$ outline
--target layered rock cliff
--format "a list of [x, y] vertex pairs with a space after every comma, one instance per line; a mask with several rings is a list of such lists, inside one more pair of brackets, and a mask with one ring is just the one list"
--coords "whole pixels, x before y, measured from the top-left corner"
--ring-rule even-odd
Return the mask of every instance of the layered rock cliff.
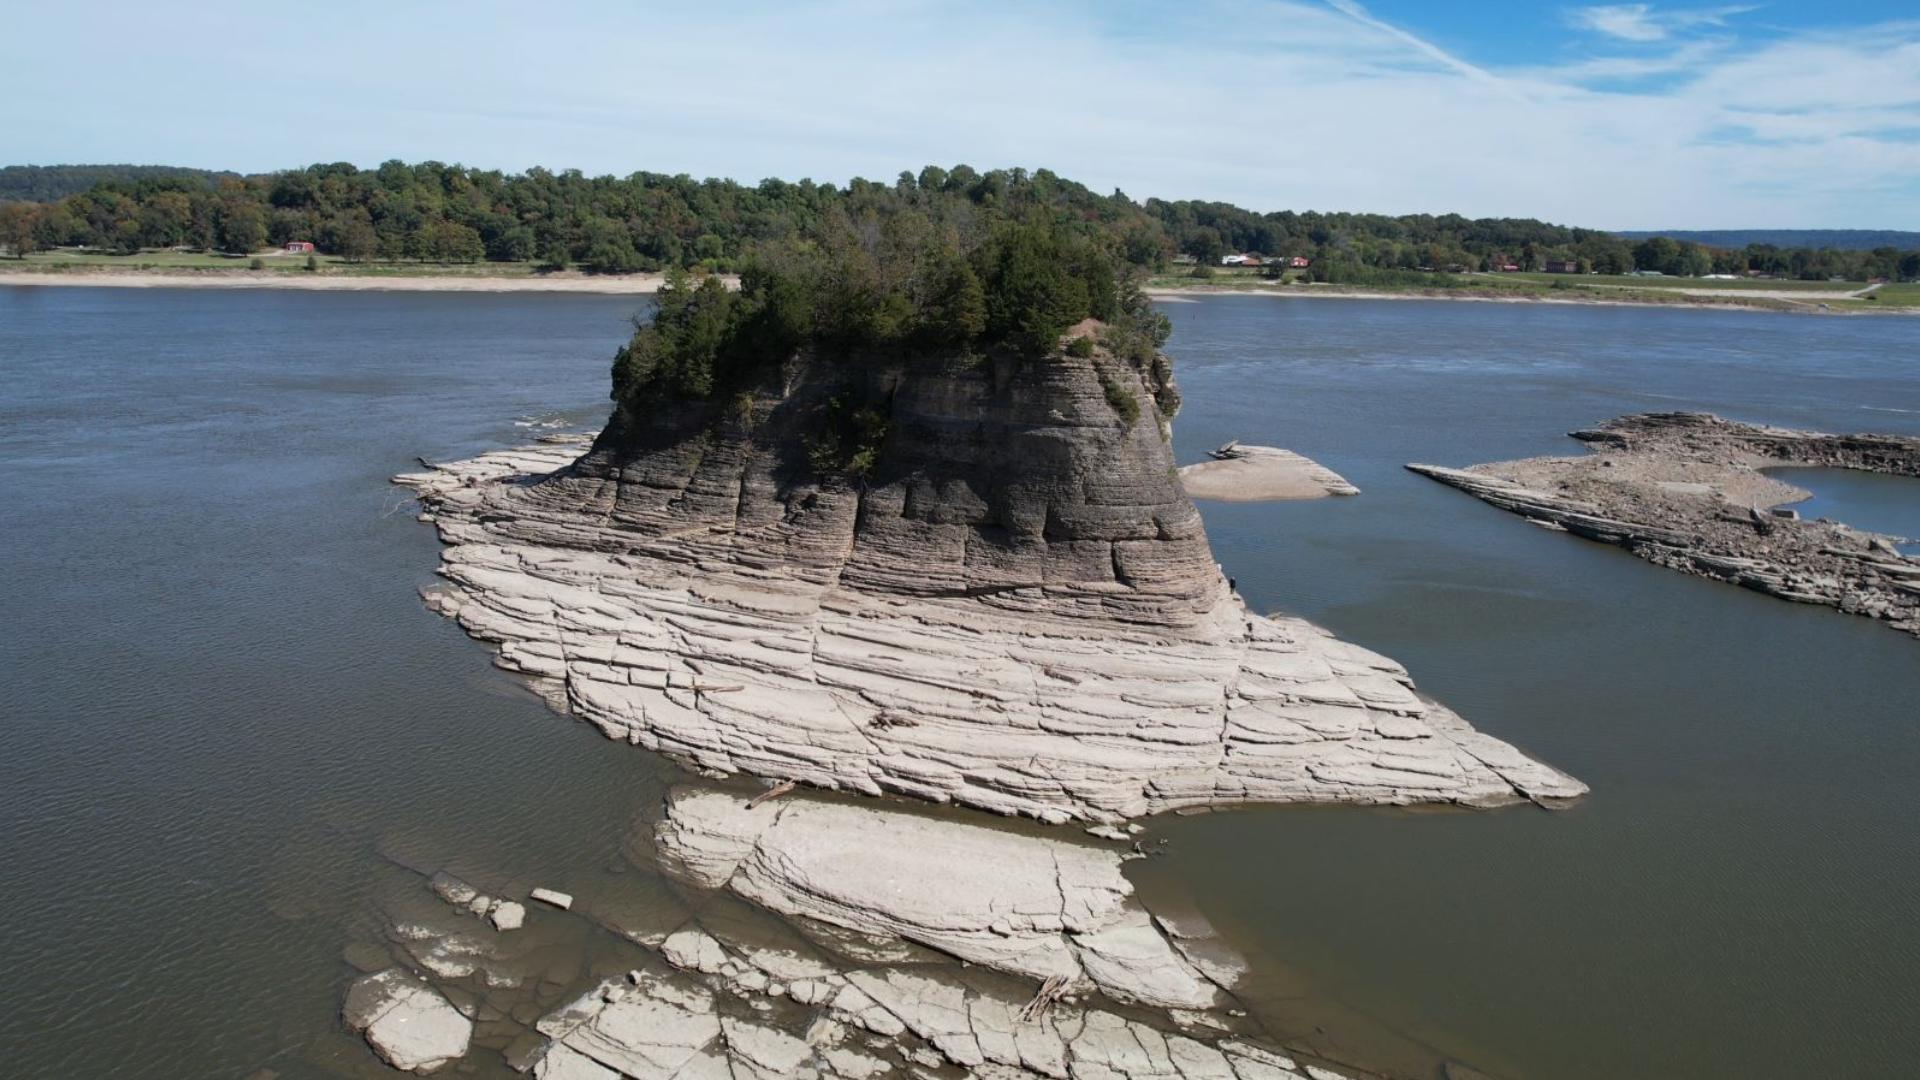
[[719, 400], [624, 409], [575, 461], [579, 444], [556, 443], [447, 465], [406, 478], [441, 524], [449, 586], [430, 600], [478, 637], [500, 643], [499, 663], [538, 680], [550, 698], [608, 734], [697, 765], [873, 794], [889, 792], [1050, 819], [1109, 819], [1180, 807], [1247, 801], [1454, 802], [1481, 805], [1574, 797], [1586, 789], [1417, 695], [1400, 666], [1299, 620], [1249, 615], [1213, 561], [1198, 514], [1180, 489], [1158, 403], [1173, 399], [1165, 361], [1138, 366], [1098, 349], [1089, 357], [801, 361]]

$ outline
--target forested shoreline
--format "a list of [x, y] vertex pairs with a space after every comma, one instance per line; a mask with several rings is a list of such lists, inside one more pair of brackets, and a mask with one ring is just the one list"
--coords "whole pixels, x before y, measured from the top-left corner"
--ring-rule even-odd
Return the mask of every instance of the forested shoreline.
[[[1042, 213], [1098, 231], [1115, 259], [1157, 269], [1185, 256], [1208, 266], [1229, 252], [1311, 260], [1307, 277], [1359, 285], [1421, 271], [1565, 268], [1611, 274], [1645, 271], [1687, 276], [1758, 273], [1805, 280], [1920, 277], [1920, 251], [1787, 248], [1762, 243], [1732, 250], [1662, 237], [1628, 240], [1612, 233], [1524, 219], [1247, 210], [1227, 203], [1104, 195], [1045, 170], [928, 167], [886, 183], [857, 179], [842, 185], [769, 179], [753, 185], [642, 172], [619, 178], [535, 169], [512, 174], [433, 162], [388, 162], [372, 170], [339, 163], [253, 176], [143, 167], [50, 202], [0, 203], [0, 247], [16, 256], [51, 248], [80, 246], [113, 252], [182, 248], [244, 254], [301, 240], [348, 261], [511, 262], [608, 274], [673, 269], [735, 271], [761, 245], [819, 236], [831, 223], [877, 219], [902, 206], [946, 205], [962, 230], [968, 216]], [[56, 187], [85, 179], [78, 174], [35, 179]]]

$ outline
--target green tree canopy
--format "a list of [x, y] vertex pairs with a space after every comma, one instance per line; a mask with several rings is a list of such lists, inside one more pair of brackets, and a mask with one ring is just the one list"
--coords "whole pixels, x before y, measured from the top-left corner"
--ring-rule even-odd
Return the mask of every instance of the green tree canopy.
[[1034, 213], [1018, 218], [989, 214], [964, 229], [910, 206], [856, 218], [836, 217], [818, 239], [767, 244], [746, 259], [737, 293], [712, 276], [696, 282], [681, 271], [670, 274], [652, 317], [615, 356], [613, 397], [625, 408], [643, 409], [669, 399], [710, 399], [806, 349], [852, 364], [921, 353], [1003, 352], [1033, 359], [1057, 352], [1067, 329], [1089, 318], [1101, 320], [1118, 349], [1137, 361], [1149, 360], [1165, 338], [1167, 326], [1108, 251], [1117, 238], [1076, 221]]

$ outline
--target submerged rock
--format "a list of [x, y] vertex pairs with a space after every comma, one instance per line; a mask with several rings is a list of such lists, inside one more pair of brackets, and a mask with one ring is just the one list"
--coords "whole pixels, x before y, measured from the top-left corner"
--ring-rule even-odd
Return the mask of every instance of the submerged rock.
[[436, 895], [457, 909], [464, 909], [480, 896], [478, 889], [460, 879], [443, 871], [434, 874], [429, 880], [429, 886]]
[[1192, 910], [1149, 916], [1117, 870], [1118, 850], [1054, 830], [994, 828], [898, 803], [858, 804], [805, 792], [749, 808], [750, 791], [686, 787], [671, 791], [662, 814], [645, 814], [628, 849], [684, 884], [679, 902], [656, 906], [644, 943], [598, 925], [609, 894], [599, 891], [513, 935], [487, 933], [419, 888], [419, 877], [394, 877], [382, 894], [389, 969], [350, 988], [344, 1014], [401, 1067], [432, 1068], [452, 1047], [415, 1047], [383, 1017], [417, 992], [444, 1018], [447, 1008], [471, 1021], [467, 1068], [485, 1068], [497, 1053], [514, 1069], [547, 1078], [719, 1080], [940, 1076], [955, 1080], [1072, 1080], [1092, 1077], [1149, 1080], [1307, 1080], [1309, 1064], [1273, 1042], [1230, 994], [1245, 964]]
[[1548, 457], [1479, 465], [1463, 470], [1414, 463], [1406, 467], [1548, 528], [1615, 545], [1657, 565], [1742, 586], [1795, 602], [1820, 604], [1886, 621], [1894, 627], [1920, 636], [1920, 560], [1902, 555], [1891, 539], [1824, 520], [1806, 521], [1778, 504], [1805, 499], [1809, 493], [1759, 471], [1781, 465], [1829, 466], [1920, 477], [1920, 438], [1876, 435], [1835, 435], [1746, 424], [1700, 413], [1657, 413], [1623, 417], [1573, 435], [1597, 452], [1581, 457]]
[[394, 1068], [421, 1073], [434, 1071], [467, 1053], [473, 1025], [443, 995], [407, 972], [394, 968], [360, 978], [349, 988], [342, 1014], [348, 1029], [362, 1034], [378, 1055]]
[[[595, 440], [553, 441], [397, 478], [420, 493], [448, 546], [433, 606], [500, 650], [496, 661], [608, 735], [715, 773], [743, 773], [866, 794], [890, 793], [1049, 820], [1106, 821], [1184, 807], [1246, 802], [1457, 803], [1477, 806], [1577, 797], [1586, 789], [1417, 694], [1402, 667], [1302, 621], [1249, 614], [1214, 562], [1196, 510], [1181, 489], [1158, 413], [1156, 378], [1104, 357], [1024, 363], [944, 361], [866, 367], [802, 364], [726, 406], [701, 401], [616, 420]], [[860, 479], [817, 475], [805, 449], [850, 394], [885, 407], [885, 436]], [[1134, 423], [1117, 416], [1102, 382], [1128, 386], [1143, 410]]]

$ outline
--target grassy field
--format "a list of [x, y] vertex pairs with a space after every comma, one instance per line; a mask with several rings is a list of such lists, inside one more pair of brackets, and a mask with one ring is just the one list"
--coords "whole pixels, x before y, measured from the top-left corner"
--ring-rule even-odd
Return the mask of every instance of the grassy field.
[[1849, 303], [1864, 306], [1880, 306], [1902, 308], [1920, 308], [1920, 283], [1885, 284], [1866, 297]]
[[[65, 248], [32, 254], [23, 260], [0, 259], [0, 270], [24, 270], [49, 272], [110, 270], [131, 272], [168, 271], [262, 273], [306, 273], [307, 256], [272, 253], [250, 256], [168, 250], [147, 250], [130, 256], [91, 250]], [[377, 262], [351, 263], [336, 256], [315, 255], [318, 272], [359, 276], [521, 276], [537, 272], [533, 263], [482, 262], [467, 264], [435, 264], [412, 262]], [[259, 258], [263, 269], [251, 270], [251, 259]]]
[[1501, 280], [1519, 280], [1551, 286], [1555, 282], [1570, 282], [1580, 286], [1603, 286], [1654, 289], [1707, 289], [1737, 291], [1771, 291], [1846, 292], [1865, 288], [1866, 282], [1803, 281], [1782, 279], [1736, 279], [1732, 280], [1676, 277], [1639, 277], [1627, 275], [1571, 275], [1519, 272], [1494, 275], [1472, 275], [1472, 280], [1479, 281], [1494, 278]]

